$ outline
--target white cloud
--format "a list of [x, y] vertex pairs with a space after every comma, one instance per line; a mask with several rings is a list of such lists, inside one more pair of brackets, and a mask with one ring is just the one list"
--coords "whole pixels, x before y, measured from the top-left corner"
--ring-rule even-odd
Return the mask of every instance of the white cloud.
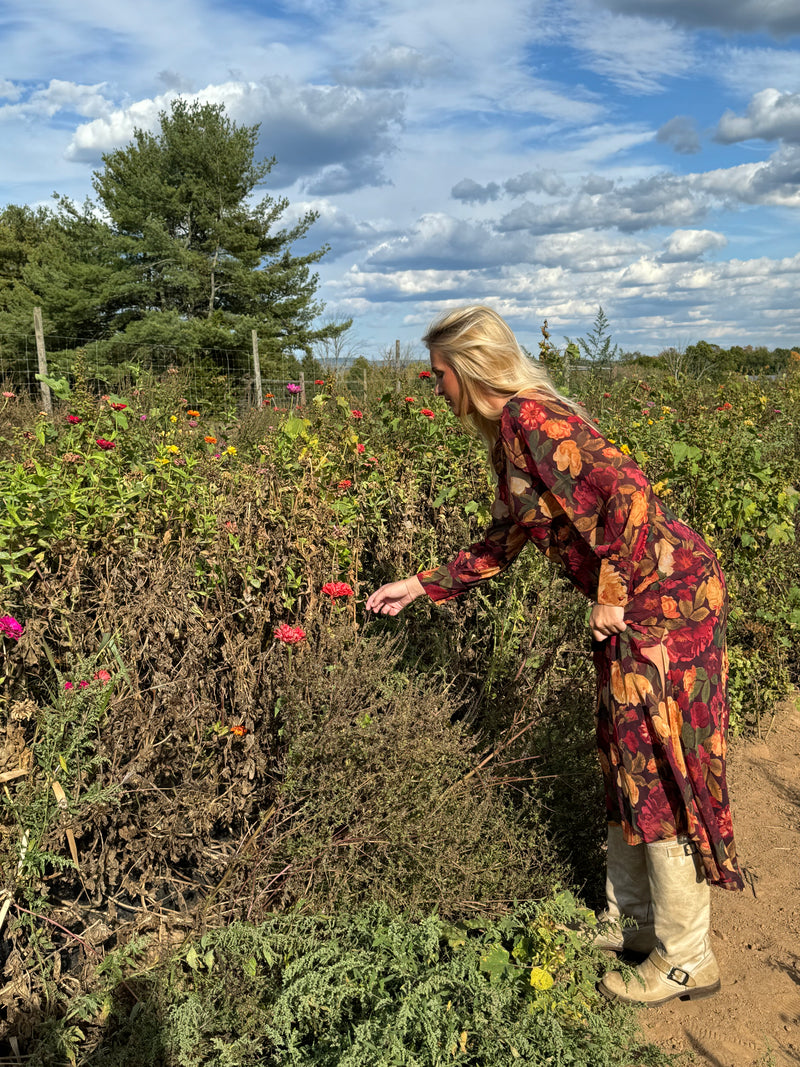
[[727, 144], [753, 139], [759, 139], [767, 141], [780, 140], [800, 144], [800, 93], [783, 93], [773, 88], [768, 88], [754, 94], [744, 115], [738, 115], [728, 109], [720, 120], [714, 135], [716, 141]]
[[[380, 160], [393, 150], [393, 136], [403, 120], [403, 99], [399, 93], [381, 91], [367, 94], [351, 87], [303, 85], [272, 77], [260, 83], [232, 82], [210, 86], [185, 98], [192, 102], [223, 104], [229, 117], [247, 125], [261, 123], [261, 141], [267, 155], [277, 155], [278, 165], [269, 184], [284, 186], [327, 168], [327, 181], [319, 176], [310, 191], [319, 194], [350, 189], [384, 180]], [[166, 110], [178, 94], [169, 92], [153, 98], [141, 100], [77, 128], [67, 153], [70, 159], [94, 162], [102, 154], [129, 141], [135, 127], [156, 129], [160, 112]]]
[[20, 86], [6, 83], [10, 90], [2, 95], [16, 102], [0, 106], [0, 121], [21, 117], [31, 118], [40, 117], [51, 118], [59, 112], [65, 112], [79, 115], [83, 117], [106, 116], [110, 111], [112, 105], [103, 91], [107, 89], [106, 82], [95, 85], [85, 85], [54, 79], [46, 86], [32, 90], [26, 94]]
[[697, 259], [707, 251], [724, 247], [729, 243], [724, 234], [709, 230], [685, 230], [679, 229], [670, 234], [665, 243], [665, 249], [659, 258], [662, 263], [673, 262], [684, 262]]
[[421, 85], [439, 70], [440, 60], [436, 57], [405, 45], [373, 46], [350, 66], [334, 67], [333, 74], [340, 83], [365, 88], [402, 88]]
[[800, 83], [800, 54], [797, 50], [736, 45], [728, 44], [710, 53], [708, 57], [709, 68], [727, 91], [735, 93], [738, 98], [747, 98], [755, 90], [762, 88], [766, 83], [784, 92], [794, 92]]

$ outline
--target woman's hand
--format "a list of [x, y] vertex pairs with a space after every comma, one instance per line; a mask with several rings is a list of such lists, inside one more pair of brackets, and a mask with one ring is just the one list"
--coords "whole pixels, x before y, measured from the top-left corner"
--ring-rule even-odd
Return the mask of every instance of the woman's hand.
[[425, 592], [416, 575], [404, 580], [386, 584], [381, 587], [370, 595], [365, 606], [367, 610], [378, 614], [394, 616]]
[[606, 640], [609, 636], [623, 632], [627, 629], [624, 619], [624, 608], [610, 605], [594, 604], [589, 619], [589, 625], [593, 638], [599, 642]]

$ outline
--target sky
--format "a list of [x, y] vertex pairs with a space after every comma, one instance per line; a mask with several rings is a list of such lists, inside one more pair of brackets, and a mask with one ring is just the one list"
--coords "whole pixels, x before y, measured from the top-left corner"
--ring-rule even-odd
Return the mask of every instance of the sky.
[[800, 3], [796, 0], [359, 0], [140, 0], [130, 3], [5, 0], [0, 9], [0, 204], [48, 204], [54, 192], [83, 201], [105, 153], [130, 142], [134, 128], [154, 129], [174, 98], [220, 103], [238, 124], [260, 124], [259, 154], [277, 160], [260, 194], [287, 198], [286, 224], [311, 209], [320, 215], [297, 252], [331, 245], [318, 270], [327, 315], [354, 318], [352, 335], [366, 355], [417, 341], [437, 314], [462, 304], [487, 303], [506, 317], [522, 342], [535, 351], [545, 318], [555, 343], [588, 335], [600, 305], [621, 348], [649, 353], [696, 343], [800, 346]]

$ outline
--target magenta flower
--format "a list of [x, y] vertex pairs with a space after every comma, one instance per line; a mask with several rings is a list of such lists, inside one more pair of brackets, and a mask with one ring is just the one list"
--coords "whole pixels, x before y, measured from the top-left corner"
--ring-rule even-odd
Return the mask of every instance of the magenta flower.
[[74, 685], [72, 682], [68, 681], [64, 683], [64, 689], [67, 691], [72, 690], [74, 689]]
[[0, 617], [0, 634], [17, 642], [24, 633], [24, 627], [17, 619], [9, 615]]
[[84, 688], [89, 686], [89, 681], [83, 680], [78, 683], [79, 688]]
[[68, 422], [72, 424], [78, 424], [82, 422], [82, 417], [75, 415], [68, 415], [67, 418]]
[[301, 392], [301, 387], [294, 383], [290, 383], [286, 385], [286, 389], [289, 393], [294, 394]]

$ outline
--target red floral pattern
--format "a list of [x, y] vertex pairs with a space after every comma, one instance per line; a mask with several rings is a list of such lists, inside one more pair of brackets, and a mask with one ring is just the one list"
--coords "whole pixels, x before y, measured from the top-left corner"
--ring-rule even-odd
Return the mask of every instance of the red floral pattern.
[[625, 608], [626, 631], [592, 647], [598, 678], [597, 736], [609, 820], [620, 824], [629, 844], [661, 840], [685, 833], [697, 844], [709, 881], [731, 889], [743, 888], [732, 831], [725, 768], [728, 715], [725, 634], [728, 605], [724, 578], [711, 548], [664, 505], [639, 467], [572, 409], [552, 395], [529, 391], [512, 398], [503, 409], [493, 460], [499, 478], [491, 522], [483, 541], [462, 552], [450, 563], [417, 575], [434, 602], [456, 596], [505, 569], [530, 540], [592, 601]]

